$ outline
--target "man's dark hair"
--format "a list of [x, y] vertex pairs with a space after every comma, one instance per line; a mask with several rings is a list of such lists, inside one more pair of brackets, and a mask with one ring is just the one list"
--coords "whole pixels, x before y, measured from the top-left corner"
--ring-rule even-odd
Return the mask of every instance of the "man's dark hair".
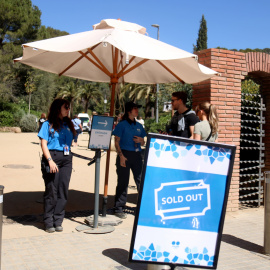
[[172, 96], [178, 99], [181, 99], [184, 105], [186, 105], [187, 101], [187, 93], [182, 91], [177, 91], [179, 92], [174, 92], [173, 91]]

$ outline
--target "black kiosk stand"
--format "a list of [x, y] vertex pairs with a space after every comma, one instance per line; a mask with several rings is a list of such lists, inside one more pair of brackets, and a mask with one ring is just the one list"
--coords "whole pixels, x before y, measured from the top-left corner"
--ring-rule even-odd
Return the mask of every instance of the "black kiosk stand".
[[91, 135], [88, 148], [95, 151], [95, 155], [92, 161], [87, 165], [90, 165], [95, 162], [95, 200], [94, 213], [94, 217], [91, 216], [86, 218], [87, 225], [81, 225], [75, 228], [78, 231], [83, 231], [90, 234], [97, 234], [108, 233], [114, 231], [114, 227], [109, 225], [105, 225], [98, 219], [102, 218], [99, 215], [99, 193], [100, 171], [101, 149], [105, 150], [109, 149], [112, 131], [114, 117], [98, 116], [93, 116], [91, 131]]

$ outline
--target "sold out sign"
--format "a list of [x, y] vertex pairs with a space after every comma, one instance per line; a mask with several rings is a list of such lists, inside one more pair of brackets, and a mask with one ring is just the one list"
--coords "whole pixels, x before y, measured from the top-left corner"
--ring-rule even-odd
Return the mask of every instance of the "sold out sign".
[[176, 196], [170, 197], [172, 196], [167, 197], [163, 197], [161, 200], [163, 205], [168, 204], [176, 204], [184, 202], [184, 201], [189, 202], [194, 201], [198, 201], [196, 200], [202, 201], [203, 193], [198, 193], [200, 194], [187, 194], [184, 198], [182, 195]]
[[175, 182], [165, 183], [161, 184], [161, 188], [155, 189], [155, 214], [160, 215], [163, 220], [168, 219], [173, 219], [193, 216], [197, 216], [204, 215], [207, 210], [211, 209], [210, 202], [210, 190], [209, 185], [204, 183], [202, 179], [200, 180], [188, 180]]

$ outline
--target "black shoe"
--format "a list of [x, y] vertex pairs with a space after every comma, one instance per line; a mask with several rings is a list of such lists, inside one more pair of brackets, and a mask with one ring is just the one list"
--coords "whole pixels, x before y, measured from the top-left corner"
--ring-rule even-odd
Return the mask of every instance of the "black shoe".
[[63, 231], [63, 227], [61, 226], [56, 226], [55, 229], [56, 232], [62, 232]]
[[115, 212], [115, 216], [116, 216], [121, 219], [126, 219], [127, 218], [127, 214], [123, 212]]
[[45, 231], [49, 233], [51, 233], [55, 232], [55, 228], [53, 227], [49, 227], [51, 228], [45, 228]]

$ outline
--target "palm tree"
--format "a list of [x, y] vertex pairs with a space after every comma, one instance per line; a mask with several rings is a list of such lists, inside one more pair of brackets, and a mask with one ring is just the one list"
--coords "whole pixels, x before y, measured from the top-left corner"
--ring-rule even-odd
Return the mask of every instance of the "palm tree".
[[146, 108], [147, 106], [148, 101], [150, 101], [150, 98], [149, 98], [152, 91], [152, 89], [151, 85], [137, 84], [130, 83], [126, 83], [126, 84], [120, 86], [117, 95], [120, 109], [118, 110], [123, 111], [124, 105], [128, 98], [134, 102], [135, 103], [139, 100], [146, 100]]
[[130, 89], [129, 98], [130, 98], [136, 103], [137, 100], [146, 99], [148, 98], [152, 91], [152, 87], [149, 85], [144, 85], [128, 84], [130, 85], [129, 88]]
[[62, 98], [66, 98], [70, 103], [70, 115], [73, 116], [73, 107], [75, 100], [79, 98], [80, 96], [79, 89], [80, 87], [77, 81], [76, 82], [72, 81], [70, 81], [70, 82], [60, 88], [60, 90], [57, 95], [57, 97]]
[[28, 112], [30, 115], [31, 100], [31, 96], [34, 91], [37, 90], [35, 83], [35, 76], [34, 78], [33, 73], [34, 72], [30, 71], [27, 73], [27, 77], [25, 85], [25, 90], [29, 96], [28, 108]]
[[91, 83], [86, 83], [81, 86], [80, 87], [79, 92], [80, 96], [85, 102], [85, 106], [84, 111], [87, 112], [89, 106], [90, 100], [94, 101], [95, 103], [99, 103], [101, 102], [99, 101], [103, 99], [103, 95], [101, 91], [99, 89], [100, 83], [94, 82], [89, 82]]

